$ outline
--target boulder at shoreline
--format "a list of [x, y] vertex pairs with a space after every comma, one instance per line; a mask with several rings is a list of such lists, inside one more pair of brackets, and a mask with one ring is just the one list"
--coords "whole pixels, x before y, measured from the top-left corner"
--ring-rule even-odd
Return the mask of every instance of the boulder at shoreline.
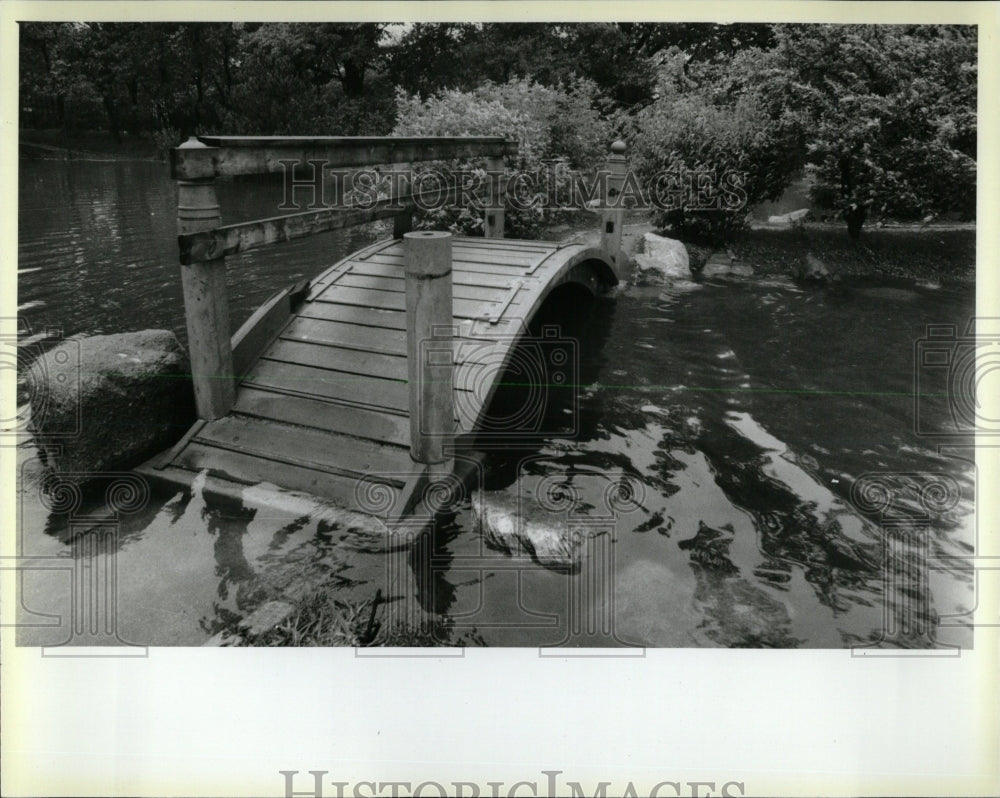
[[48, 468], [79, 485], [101, 472], [128, 469], [179, 439], [194, 420], [193, 392], [186, 353], [174, 334], [166, 330], [148, 330], [110, 335], [98, 335], [67, 340], [45, 353], [32, 368], [31, 410], [32, 429], [41, 458]]
[[683, 243], [677, 240], [664, 237], [648, 231], [643, 237], [643, 252], [634, 256], [635, 263], [642, 276], [653, 276], [666, 280], [690, 280], [692, 276], [688, 252]]

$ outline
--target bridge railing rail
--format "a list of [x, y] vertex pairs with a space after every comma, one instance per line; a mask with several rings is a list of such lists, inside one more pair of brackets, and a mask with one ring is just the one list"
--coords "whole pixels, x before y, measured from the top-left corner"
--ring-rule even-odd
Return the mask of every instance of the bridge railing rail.
[[[229, 336], [229, 308], [225, 266], [226, 256], [293, 239], [393, 217], [396, 238], [412, 229], [412, 214], [418, 203], [438, 201], [446, 186], [430, 192], [402, 193], [359, 208], [346, 205], [223, 226], [215, 185], [216, 178], [284, 172], [298, 164], [322, 164], [324, 168], [355, 168], [465, 158], [486, 158], [487, 174], [491, 174], [490, 199], [483, 224], [486, 237], [501, 238], [504, 230], [503, 189], [504, 156], [517, 154], [517, 143], [500, 137], [298, 137], [196, 136], [172, 150], [170, 172], [178, 187], [178, 239], [190, 359], [197, 411], [202, 419], [214, 419], [227, 414], [235, 399], [234, 345]], [[255, 314], [258, 325], [267, 314]]]

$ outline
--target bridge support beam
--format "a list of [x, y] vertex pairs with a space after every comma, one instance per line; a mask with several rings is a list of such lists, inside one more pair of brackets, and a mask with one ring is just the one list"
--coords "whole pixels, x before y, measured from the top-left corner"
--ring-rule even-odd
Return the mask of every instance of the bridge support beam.
[[[200, 418], [210, 420], [224, 416], [231, 408], [235, 400], [235, 392], [225, 260], [220, 258], [181, 266], [181, 272], [190, 362], [197, 413]], [[183, 235], [211, 230], [220, 226], [221, 214], [212, 178], [178, 181], [178, 233]], [[206, 148], [204, 144], [192, 137], [178, 149]]]
[[417, 462], [431, 465], [433, 472], [450, 473], [449, 456], [445, 454], [445, 446], [451, 444], [455, 429], [455, 410], [453, 392], [454, 330], [452, 276], [452, 237], [450, 233], [434, 231], [407, 232], [403, 237], [405, 252], [406, 310], [411, 456]]
[[626, 146], [624, 142], [619, 140], [611, 145], [611, 155], [607, 158], [606, 169], [609, 173], [608, 182], [607, 199], [602, 217], [602, 249], [613, 261], [616, 274], [621, 279], [624, 268], [621, 247], [624, 216], [624, 208], [621, 204], [621, 195], [625, 180], [627, 167], [625, 154]]

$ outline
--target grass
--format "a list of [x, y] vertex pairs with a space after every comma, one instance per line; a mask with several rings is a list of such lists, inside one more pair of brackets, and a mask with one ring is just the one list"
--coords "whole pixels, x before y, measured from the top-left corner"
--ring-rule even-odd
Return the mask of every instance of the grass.
[[923, 228], [915, 226], [864, 229], [859, 240], [850, 239], [843, 225], [815, 223], [796, 229], [751, 229], [735, 237], [729, 246], [741, 261], [750, 265], [760, 274], [795, 274], [808, 252], [823, 261], [833, 273], [845, 276], [870, 276], [963, 283], [975, 283], [976, 233], [975, 228]]

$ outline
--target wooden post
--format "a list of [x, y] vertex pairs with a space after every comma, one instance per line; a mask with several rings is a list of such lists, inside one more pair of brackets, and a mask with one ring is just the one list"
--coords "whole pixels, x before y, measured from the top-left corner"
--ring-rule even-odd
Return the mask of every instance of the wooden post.
[[[180, 267], [184, 299], [190, 363], [197, 411], [200, 418], [210, 420], [224, 416], [234, 404], [235, 395], [225, 263], [224, 257]], [[206, 231], [220, 226], [221, 216], [212, 177], [198, 180], [178, 180], [178, 234], [185, 234]], [[205, 148], [204, 144], [192, 137], [178, 149]]]
[[602, 249], [611, 259], [620, 278], [623, 265], [621, 247], [624, 209], [621, 205], [620, 198], [626, 175], [625, 143], [619, 139], [611, 145], [611, 153], [607, 161], [606, 169], [609, 173], [606, 207], [602, 216]]
[[443, 449], [454, 433], [453, 363], [452, 236], [449, 232], [419, 231], [404, 234], [404, 270], [405, 276], [411, 456], [415, 461], [439, 466], [439, 470], [451, 470], [443, 465], [449, 463]]
[[487, 171], [495, 174], [490, 177], [490, 201], [485, 209], [484, 222], [484, 236], [488, 238], [504, 238], [505, 214], [504, 207], [505, 191], [504, 168], [504, 159], [500, 157], [487, 159]]
[[[402, 238], [404, 235], [412, 230], [413, 218], [413, 210], [406, 210], [393, 218], [393, 238]], [[397, 168], [393, 177], [393, 184], [392, 189], [399, 197], [403, 197], [409, 194], [411, 190], [411, 184], [409, 179], [406, 175], [410, 174], [411, 165], [407, 164], [405, 172]]]

